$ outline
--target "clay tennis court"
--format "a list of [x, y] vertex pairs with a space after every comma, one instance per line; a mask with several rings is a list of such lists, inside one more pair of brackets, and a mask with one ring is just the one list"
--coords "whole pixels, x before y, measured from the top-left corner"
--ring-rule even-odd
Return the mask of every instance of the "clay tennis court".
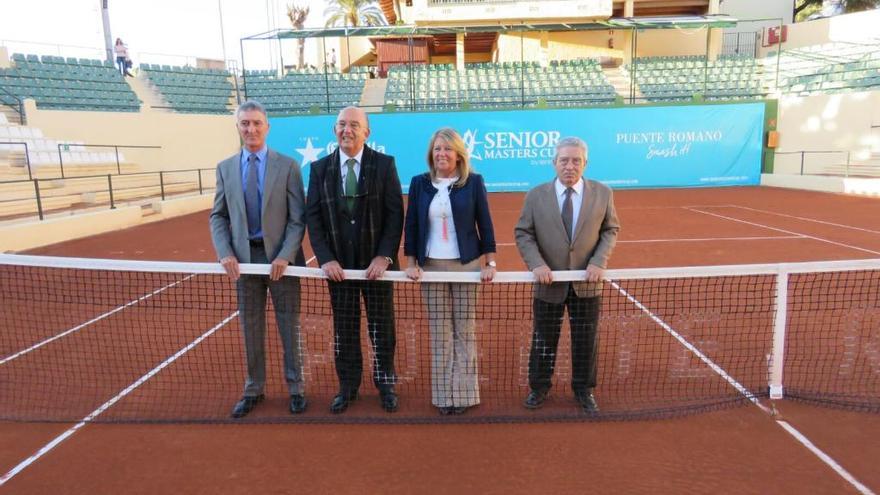
[[[1, 423], [0, 469], [9, 480], [1, 488], [17, 493], [64, 493], [249, 492], [305, 493], [334, 491], [346, 493], [477, 492], [582, 493], [588, 491], [623, 493], [737, 492], [864, 493], [880, 490], [880, 478], [873, 462], [880, 453], [880, 415], [820, 407], [800, 402], [761, 400], [762, 406], [778, 410], [774, 416], [753, 405], [659, 420], [492, 424], [416, 424], [132, 425], [86, 424], [28, 464], [26, 460], [72, 428], [72, 423]], [[617, 191], [615, 199], [623, 227], [610, 269], [630, 268], [838, 260], [880, 258], [880, 200], [766, 188], [731, 188], [636, 191]], [[39, 249], [34, 254], [152, 260], [214, 261], [207, 225], [207, 211], [173, 220]], [[513, 228], [523, 195], [495, 194], [491, 197], [500, 270], [524, 270], [513, 243]], [[848, 474], [839, 473], [783, 428], [782, 418]], [[314, 399], [310, 408], [324, 410], [324, 400]], [[94, 352], [115, 354], [112, 347]], [[168, 314], [168, 321], [186, 317]], [[109, 339], [108, 346], [124, 345]]]

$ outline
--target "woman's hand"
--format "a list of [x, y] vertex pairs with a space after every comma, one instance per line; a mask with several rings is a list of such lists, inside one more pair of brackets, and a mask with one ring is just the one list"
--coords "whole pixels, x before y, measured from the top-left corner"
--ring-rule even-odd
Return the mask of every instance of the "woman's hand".
[[496, 274], [496, 267], [486, 265], [481, 270], [481, 282], [491, 282]]
[[405, 275], [409, 278], [414, 281], [419, 281], [422, 276], [422, 269], [417, 265], [413, 266], [408, 266], [405, 270]]

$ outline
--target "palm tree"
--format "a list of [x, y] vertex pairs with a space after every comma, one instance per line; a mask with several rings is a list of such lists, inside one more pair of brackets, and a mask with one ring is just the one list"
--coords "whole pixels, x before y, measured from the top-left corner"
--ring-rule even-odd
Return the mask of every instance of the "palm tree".
[[325, 27], [330, 27], [339, 25], [348, 26], [375, 26], [387, 24], [381, 11], [376, 4], [374, 0], [329, 0], [328, 5], [324, 13], [327, 18]]
[[[287, 14], [295, 30], [302, 30], [304, 27], [304, 23], [309, 13], [310, 9], [308, 6], [302, 7], [295, 4], [287, 5]], [[301, 69], [305, 66], [304, 59], [304, 54], [305, 38], [298, 38], [297, 41], [299, 58], [297, 68]]]
[[794, 10], [795, 21], [802, 21], [812, 14], [817, 13], [825, 9], [831, 9], [836, 6], [842, 6], [843, 12], [848, 13], [868, 10], [880, 7], [880, 0], [796, 0]]

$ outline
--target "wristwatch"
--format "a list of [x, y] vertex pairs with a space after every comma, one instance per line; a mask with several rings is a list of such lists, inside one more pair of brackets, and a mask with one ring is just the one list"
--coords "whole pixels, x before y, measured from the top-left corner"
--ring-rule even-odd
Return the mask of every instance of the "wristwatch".
[[487, 268], [488, 267], [496, 268], [497, 264], [494, 260], [492, 261], [488, 261], [486, 264]]
[[384, 257], [389, 267], [390, 266], [393, 264], [393, 259], [390, 257], [386, 256], [387, 257]]

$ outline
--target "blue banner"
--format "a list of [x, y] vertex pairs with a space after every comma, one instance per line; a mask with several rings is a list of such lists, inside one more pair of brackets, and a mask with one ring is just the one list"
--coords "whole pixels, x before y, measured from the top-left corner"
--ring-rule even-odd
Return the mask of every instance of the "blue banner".
[[[739, 104], [498, 111], [473, 111], [430, 113], [382, 113], [370, 115], [371, 134], [367, 145], [394, 156], [405, 193], [412, 176], [425, 172], [429, 137], [440, 127], [453, 127], [462, 135], [470, 151], [472, 167], [484, 177], [490, 191], [525, 191], [556, 176], [552, 162], [555, 144], [563, 137], [576, 136], [585, 140], [589, 146], [586, 176], [617, 188], [634, 188], [755, 185], [760, 181], [764, 105], [760, 103]], [[271, 130], [267, 141], [271, 147], [300, 161], [306, 183], [310, 162], [332, 152], [337, 147], [333, 131], [334, 115], [270, 118]]]

